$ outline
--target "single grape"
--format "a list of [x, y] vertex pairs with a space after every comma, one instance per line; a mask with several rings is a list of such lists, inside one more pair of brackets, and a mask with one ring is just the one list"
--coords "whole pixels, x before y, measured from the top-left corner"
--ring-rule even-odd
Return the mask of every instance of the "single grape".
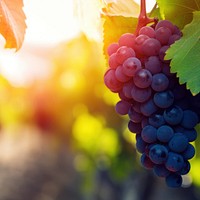
[[192, 129], [185, 129], [182, 131], [181, 131], [187, 138], [189, 142], [192, 142], [196, 140], [197, 136], [197, 132], [194, 128]]
[[149, 70], [152, 74], [155, 74], [161, 72], [162, 68], [161, 67], [161, 63], [158, 57], [156, 56], [152, 56], [148, 57], [148, 58], [145, 63], [145, 69]]
[[141, 47], [142, 54], [144, 54], [146, 56], [154, 56], [158, 55], [159, 51], [160, 51], [161, 45], [159, 41], [153, 38], [148, 38], [150, 39], [145, 40]]
[[136, 37], [135, 42], [134, 50], [136, 51], [136, 54], [140, 54], [138, 55], [142, 54], [142, 49], [141, 48], [143, 43], [148, 39], [150, 38], [146, 35], [140, 34], [140, 35]]
[[139, 123], [135, 123], [130, 120], [128, 124], [128, 128], [130, 132], [137, 134], [140, 134], [142, 129], [141, 124]]
[[181, 187], [182, 183], [182, 179], [181, 175], [174, 173], [172, 173], [168, 176], [167, 176], [165, 180], [168, 187], [177, 188]]
[[172, 34], [171, 30], [169, 28], [165, 27], [162, 27], [158, 28], [155, 32], [155, 37], [161, 44], [162, 45], [166, 45], [168, 43], [169, 39]]
[[137, 86], [133, 86], [131, 91], [132, 97], [135, 101], [142, 103], [146, 101], [150, 98], [151, 94], [151, 92], [152, 92], [150, 87], [148, 88], [144, 88], [144, 89], [136, 87]]
[[143, 140], [147, 143], [152, 143], [156, 142], [157, 138], [157, 134], [155, 133], [157, 133], [157, 129], [154, 127], [150, 125], [145, 126], [142, 130], [141, 135]]
[[117, 103], [115, 107], [116, 112], [121, 115], [125, 115], [128, 114], [129, 110], [131, 106], [131, 104], [125, 101], [122, 100], [118, 102]]
[[161, 27], [165, 27], [171, 30], [171, 33], [174, 33], [175, 31], [175, 27], [170, 21], [166, 20], [163, 20], [159, 21], [156, 25], [155, 30], [159, 29]]
[[164, 111], [164, 118], [167, 123], [171, 125], [178, 125], [181, 121], [183, 117], [183, 111], [180, 107], [176, 106], [173, 106], [169, 108]]
[[141, 113], [145, 116], [150, 116], [158, 110], [158, 108], [155, 104], [151, 98], [150, 100], [149, 100], [146, 102], [142, 104], [141, 105], [140, 110], [141, 108]]
[[135, 38], [136, 38], [134, 34], [130, 33], [125, 33], [123, 34], [122, 34], [118, 42], [119, 44], [119, 46], [125, 46], [129, 47], [133, 49], [135, 45]]
[[166, 123], [165, 122], [163, 115], [157, 114], [152, 114], [154, 115], [150, 116], [148, 120], [149, 124], [157, 128], [158, 128]]
[[134, 57], [131, 57], [126, 60], [124, 62], [122, 66], [122, 72], [126, 75], [132, 77], [133, 77], [138, 70], [141, 69], [141, 64], [140, 60]]
[[167, 148], [163, 145], [159, 144], [157, 144], [153, 145], [150, 149], [149, 153], [149, 157], [153, 163], [158, 164], [163, 164], [166, 160], [168, 156], [168, 152]]
[[128, 81], [132, 78], [124, 74], [122, 69], [122, 65], [120, 65], [116, 68], [115, 73], [115, 75], [117, 79], [118, 80], [123, 83]]
[[117, 50], [116, 55], [116, 59], [119, 64], [123, 64], [123, 62], [127, 59], [131, 57], [135, 57], [135, 51], [133, 49], [126, 46], [122, 46]]
[[111, 69], [107, 70], [107, 71], [104, 76], [104, 82], [107, 87], [113, 92], [117, 92], [121, 90], [120, 89], [122, 88], [122, 86], [121, 82], [118, 81], [115, 76], [115, 70]]
[[147, 70], [145, 69], [141, 69], [137, 71], [135, 75], [133, 80], [134, 80], [135, 85], [140, 88], [146, 88], [150, 86], [152, 82], [152, 74]]
[[162, 125], [164, 126], [160, 126], [157, 130], [157, 138], [160, 142], [164, 142], [165, 143], [169, 142], [172, 137], [173, 137], [174, 133], [173, 129], [169, 126], [167, 125]]
[[149, 37], [150, 38], [154, 38], [155, 36], [155, 32], [153, 28], [149, 26], [145, 26], [141, 28], [139, 32], [139, 35], [145, 35]]
[[170, 149], [174, 152], [180, 153], [186, 150], [186, 149], [188, 145], [188, 140], [186, 136], [185, 136], [181, 133], [175, 133], [169, 142], [169, 144], [168, 144]]
[[188, 174], [189, 170], [190, 171], [191, 166], [189, 162], [189, 161], [186, 160], [184, 163], [184, 164], [181, 170], [180, 169], [177, 173], [181, 175], [184, 175]]
[[189, 143], [187, 146], [187, 147], [183, 153], [182, 151], [182, 155], [185, 160], [188, 160], [194, 157], [195, 153], [195, 149], [193, 145]]
[[166, 168], [170, 171], [172, 172], [176, 172], [180, 170], [181, 170], [181, 169], [184, 165], [184, 161], [183, 157], [179, 154], [173, 152], [169, 152], [168, 155], [167, 159], [165, 163]]
[[173, 93], [169, 90], [162, 92], [158, 92], [154, 94], [154, 102], [158, 107], [162, 108], [166, 108], [170, 107], [173, 103], [174, 101], [174, 97]]
[[112, 69], [116, 69], [119, 65], [119, 63], [117, 61], [116, 57], [116, 53], [113, 53], [109, 58], [108, 63], [110, 68]]
[[118, 50], [119, 46], [119, 44], [117, 43], [113, 43], [109, 45], [107, 49], [107, 52], [109, 56], [110, 56]]
[[183, 113], [183, 117], [181, 123], [182, 126], [188, 129], [190, 129], [194, 128], [197, 124], [199, 120], [198, 115], [194, 112], [190, 110], [185, 110]]
[[153, 90], [158, 92], [163, 91], [166, 89], [167, 89], [167, 88], [169, 84], [169, 80], [166, 75], [162, 74], [164, 73], [159, 73], [154, 75], [153, 74], [152, 82], [151, 86]]

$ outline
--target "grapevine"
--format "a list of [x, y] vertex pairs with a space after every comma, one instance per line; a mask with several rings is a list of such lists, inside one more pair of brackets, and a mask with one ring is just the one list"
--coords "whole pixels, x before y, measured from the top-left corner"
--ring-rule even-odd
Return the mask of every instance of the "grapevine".
[[182, 183], [182, 176], [187, 174], [190, 170], [190, 159], [194, 157], [195, 153], [195, 148], [191, 142], [195, 141], [197, 137], [197, 133], [194, 127], [200, 122], [200, 106], [198, 105], [199, 95], [193, 96], [189, 90], [187, 90], [185, 84], [180, 84], [176, 74], [170, 72], [170, 60], [165, 60], [165, 54], [168, 48], [183, 36], [178, 27], [168, 20], [163, 20], [151, 19], [147, 17], [146, 12], [145, 0], [141, 0], [141, 11], [139, 16], [138, 23], [135, 33], [126, 33], [121, 36], [117, 43], [110, 44], [107, 50], [109, 57], [109, 67], [104, 76], [105, 85], [113, 92], [119, 94], [120, 100], [115, 107], [117, 113], [121, 115], [129, 115], [128, 129], [135, 134], [136, 140], [136, 149], [141, 155], [141, 163], [145, 168], [150, 169], [159, 177], [165, 178], [166, 184], [170, 187], [181, 187]]

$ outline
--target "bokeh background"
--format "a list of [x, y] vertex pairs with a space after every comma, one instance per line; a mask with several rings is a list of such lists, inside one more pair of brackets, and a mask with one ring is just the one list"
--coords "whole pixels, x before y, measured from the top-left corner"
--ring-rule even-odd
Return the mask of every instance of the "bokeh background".
[[[139, 156], [135, 149], [134, 135], [127, 130], [127, 118], [117, 115], [114, 108], [115, 103], [119, 100], [117, 95], [111, 93], [103, 84], [103, 75], [106, 69], [106, 63], [102, 49], [102, 26], [99, 13], [100, 5], [99, 1], [85, 0], [33, 0], [24, 0], [24, 10], [27, 17], [27, 30], [23, 46], [18, 52], [3, 49], [4, 41], [1, 37], [0, 54], [0, 200], [161, 200], [175, 199], [188, 200], [200, 200], [200, 151], [199, 138], [196, 143], [196, 157], [192, 159], [192, 169], [190, 174], [184, 177], [184, 184], [182, 189], [170, 189], [165, 186], [164, 180], [155, 177], [152, 172], [142, 168], [139, 161]], [[155, 1], [148, 1], [148, 9], [152, 8]]]

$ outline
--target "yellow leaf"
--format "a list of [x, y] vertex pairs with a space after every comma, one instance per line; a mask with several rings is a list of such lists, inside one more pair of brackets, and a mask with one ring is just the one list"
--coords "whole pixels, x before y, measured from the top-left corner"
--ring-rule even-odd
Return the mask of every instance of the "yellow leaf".
[[6, 41], [5, 48], [16, 48], [17, 51], [22, 45], [24, 38], [26, 27], [25, 19], [26, 19], [25, 15], [22, 9], [23, 5], [23, 0], [1, 0], [0, 3], [0, 33], [2, 34]]
[[133, 17], [137, 17], [139, 14], [140, 8], [138, 4], [133, 0], [102, 0], [103, 5], [102, 12], [103, 15], [116, 16]]

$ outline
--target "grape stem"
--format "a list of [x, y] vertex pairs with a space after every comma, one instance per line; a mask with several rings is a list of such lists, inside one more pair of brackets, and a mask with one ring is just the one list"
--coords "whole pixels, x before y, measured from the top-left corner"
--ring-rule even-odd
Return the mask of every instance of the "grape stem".
[[140, 29], [144, 26], [145, 26], [150, 23], [153, 22], [158, 21], [154, 18], [150, 18], [147, 16], [146, 9], [146, 0], [141, 0], [140, 9], [140, 14], [139, 14], [137, 27], [135, 33], [137, 36], [138, 34]]

